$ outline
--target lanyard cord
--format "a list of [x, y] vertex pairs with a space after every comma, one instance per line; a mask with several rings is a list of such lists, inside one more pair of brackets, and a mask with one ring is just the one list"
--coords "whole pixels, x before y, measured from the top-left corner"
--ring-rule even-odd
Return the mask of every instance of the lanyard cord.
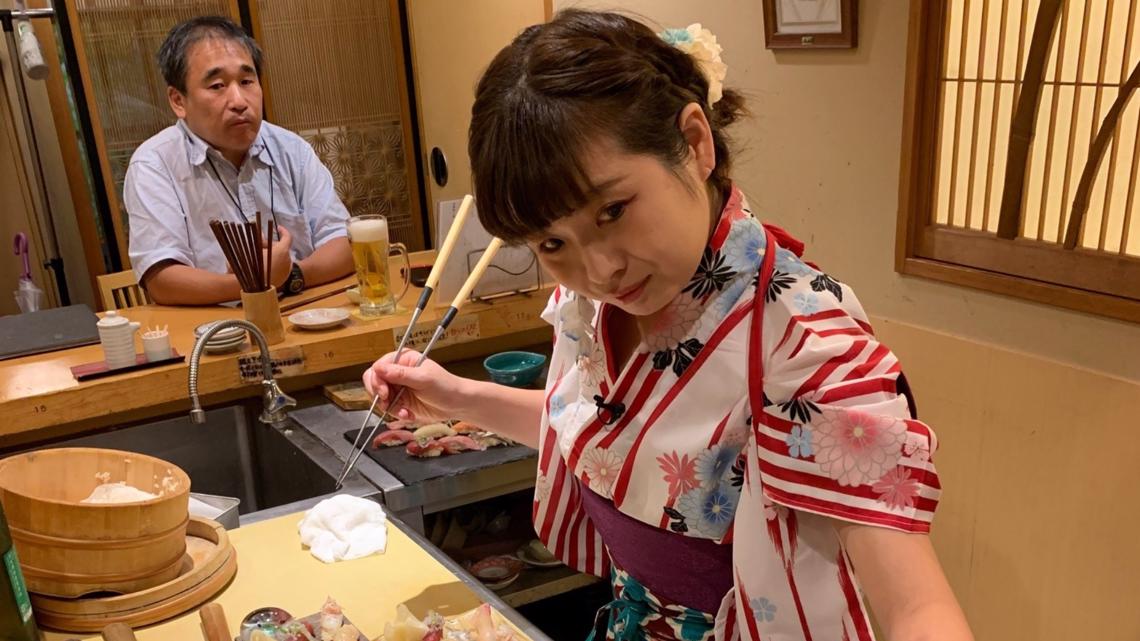
[[[234, 195], [222, 179], [216, 167], [207, 153], [206, 159], [217, 180], [237, 210], [238, 215], [242, 222], [248, 222], [248, 218], [241, 207]], [[269, 165], [270, 214], [273, 221], [277, 222], [274, 199], [274, 189], [273, 166]], [[189, 219], [184, 215], [184, 223], [186, 227], [187, 238], [187, 242], [194, 260], [197, 264], [197, 253], [193, 246], [193, 242], [190, 230]], [[268, 153], [268, 146], [265, 151]], [[270, 153], [271, 162], [273, 160]], [[257, 231], [261, 234], [261, 229]]]
[[[211, 158], [207, 154], [206, 159], [211, 169], [219, 183], [237, 210], [239, 217], [244, 221], [248, 221], [248, 217], [242, 209], [235, 196], [230, 190], [220, 175], [216, 167]], [[272, 220], [277, 221], [276, 212], [275, 214], [273, 168], [271, 164], [269, 168], [270, 214]]]
[[235, 196], [221, 178], [219, 173], [211, 158], [207, 154], [206, 159], [218, 182], [222, 187], [226, 194], [234, 205], [237, 210], [239, 217], [241, 217], [243, 221], [248, 220], [241, 208]]

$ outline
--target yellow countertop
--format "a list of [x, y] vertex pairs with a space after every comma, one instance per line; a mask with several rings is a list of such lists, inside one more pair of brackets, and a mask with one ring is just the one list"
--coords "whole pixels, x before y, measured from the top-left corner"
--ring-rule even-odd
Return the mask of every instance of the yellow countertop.
[[[228, 533], [237, 552], [238, 568], [235, 578], [214, 600], [223, 606], [232, 636], [237, 636], [241, 619], [248, 613], [260, 607], [275, 606], [283, 608], [298, 617], [318, 612], [328, 595], [342, 604], [345, 615], [371, 640], [383, 633], [385, 623], [393, 619], [397, 604], [405, 603], [416, 616], [423, 616], [430, 609], [446, 615], [459, 614], [482, 603], [476, 594], [396, 526], [389, 524], [387, 549], [384, 553], [355, 560], [328, 564], [318, 561], [301, 545], [297, 529], [301, 514], [294, 514], [242, 527]], [[174, 619], [135, 631], [139, 641], [195, 641], [203, 638], [196, 609]], [[82, 635], [47, 632], [44, 641], [62, 641]], [[102, 639], [97, 635], [84, 638]]]

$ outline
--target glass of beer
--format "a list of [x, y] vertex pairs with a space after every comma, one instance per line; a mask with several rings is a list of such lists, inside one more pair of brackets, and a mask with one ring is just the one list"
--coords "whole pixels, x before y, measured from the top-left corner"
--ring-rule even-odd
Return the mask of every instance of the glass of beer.
[[[388, 226], [386, 217], [376, 214], [351, 217], [347, 226], [361, 298], [360, 311], [362, 316], [376, 317], [392, 313], [396, 307], [396, 302], [406, 293], [410, 279], [410, 264], [407, 247], [400, 243], [389, 243]], [[398, 296], [392, 294], [389, 257], [395, 254], [402, 254], [404, 267], [401, 271], [404, 282]]]

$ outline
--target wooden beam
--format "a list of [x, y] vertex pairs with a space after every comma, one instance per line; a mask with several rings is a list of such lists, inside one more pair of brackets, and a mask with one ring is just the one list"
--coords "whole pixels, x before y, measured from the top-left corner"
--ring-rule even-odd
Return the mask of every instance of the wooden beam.
[[95, 97], [95, 92], [89, 73], [90, 65], [82, 35], [82, 25], [79, 19], [75, 1], [64, 2], [72, 30], [72, 45], [75, 49], [79, 68], [73, 71], [83, 85], [96, 148], [90, 151], [100, 164], [104, 187], [109, 205], [114, 235], [108, 240], [114, 240], [110, 247], [118, 256], [124, 268], [130, 268], [128, 249], [129, 240], [126, 226], [122, 218], [122, 209], [108, 158], [106, 140], [99, 109]]
[[899, 207], [896, 228], [895, 269], [900, 272], [916, 246], [917, 236], [930, 220], [935, 167], [934, 145], [939, 115], [938, 104], [941, 96], [939, 82], [942, 59], [946, 3], [942, 1], [912, 0], [910, 6], [900, 168]]
[[1140, 323], [1140, 301], [1084, 291], [933, 260], [921, 258], [907, 258], [900, 272], [904, 274], [982, 290], [1047, 305], [1136, 323]]
[[[78, 230], [83, 248], [88, 277], [93, 291], [98, 291], [97, 276], [107, 272], [96, 222], [98, 214], [94, 207], [91, 193], [84, 168], [85, 164], [79, 148], [79, 135], [72, 117], [68, 92], [60, 73], [52, 73], [44, 80], [72, 202]], [[52, 24], [45, 21], [33, 21], [45, 62], [50, 69], [57, 70], [62, 69], [62, 61], [57, 46], [56, 32]], [[48, 6], [47, 0], [37, 0], [28, 4], [35, 9]], [[68, 69], [69, 73], [74, 75], [75, 71]]]
[[998, 273], [1140, 301], [1140, 259], [1111, 253], [1080, 249], [1067, 250], [1056, 244], [1023, 238], [1008, 240], [978, 231], [941, 227], [925, 230], [917, 255], [925, 258], [964, 265]]
[[399, 0], [388, 0], [388, 10], [390, 33], [397, 76], [396, 83], [399, 97], [403, 140], [404, 172], [407, 178], [409, 205], [409, 217], [416, 242], [408, 247], [412, 250], [425, 249], [434, 245], [434, 238], [430, 238], [431, 225], [425, 230], [425, 220], [423, 214], [427, 213], [429, 219], [433, 218], [433, 212], [423, 206], [419, 184], [420, 180], [427, 180], [425, 165], [423, 176], [417, 169], [418, 154], [415, 143], [416, 139], [412, 124], [413, 120], [411, 96], [409, 92], [409, 79], [406, 74], [410, 67], [404, 55], [404, 26], [408, 18], [401, 9]]

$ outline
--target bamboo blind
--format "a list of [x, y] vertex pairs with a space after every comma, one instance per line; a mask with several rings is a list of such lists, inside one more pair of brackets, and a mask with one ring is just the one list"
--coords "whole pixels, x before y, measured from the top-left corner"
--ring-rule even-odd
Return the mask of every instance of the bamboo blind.
[[[86, 51], [94, 101], [99, 111], [111, 171], [117, 194], [121, 194], [127, 166], [136, 147], [158, 131], [174, 122], [175, 118], [168, 105], [166, 85], [156, 64], [155, 55], [170, 28], [181, 21], [199, 15], [228, 15], [232, 4], [227, 0], [77, 0], [78, 32]], [[128, 218], [124, 209], [120, 213], [124, 222]]]
[[[990, 232], [997, 230], [1011, 120], [1017, 102], [1039, 0], [958, 0], [948, 3], [936, 162], [933, 223], [950, 227]], [[1075, 191], [1093, 139], [1127, 76], [1140, 59], [1140, 0], [1070, 0], [1065, 2], [1050, 50], [1030, 155], [1022, 210], [1021, 237], [1052, 243], [1062, 242]], [[1128, 101], [1095, 180], [1080, 244], [1083, 248], [1140, 257], [1140, 185], [1140, 96]]]
[[408, 168], [397, 53], [400, 42], [393, 39], [392, 19], [384, 0], [339, 0], [333, 4], [303, 0], [258, 0], [259, 39], [266, 51], [266, 70], [272, 98], [274, 122], [305, 137], [333, 175], [340, 197], [352, 215], [379, 213], [388, 217], [391, 238], [417, 248], [423, 245], [409, 191], [414, 182]]

